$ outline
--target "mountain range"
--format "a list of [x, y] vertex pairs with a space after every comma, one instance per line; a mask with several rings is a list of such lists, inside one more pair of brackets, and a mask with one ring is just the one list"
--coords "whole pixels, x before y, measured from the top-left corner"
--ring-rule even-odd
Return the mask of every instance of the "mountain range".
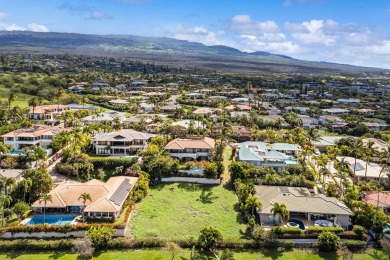
[[60, 54], [64, 53], [80, 55], [118, 57], [151, 62], [186, 68], [201, 68], [215, 71], [257, 73], [280, 73], [325, 74], [346, 73], [351, 74], [367, 72], [384, 72], [389, 70], [367, 67], [363, 67], [341, 64], [300, 60], [283, 55], [279, 55], [261, 51], [249, 53], [233, 48], [219, 45], [209, 46], [199, 43], [164, 37], [145, 37], [129, 35], [100, 35], [65, 33], [18, 31], [0, 31], [0, 52], [15, 53], [48, 54]]

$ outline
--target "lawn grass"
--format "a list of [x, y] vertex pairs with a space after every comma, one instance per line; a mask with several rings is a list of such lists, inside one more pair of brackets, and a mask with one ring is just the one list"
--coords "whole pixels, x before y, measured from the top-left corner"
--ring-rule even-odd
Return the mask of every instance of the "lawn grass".
[[[32, 98], [33, 96], [27, 94], [21, 93], [15, 93], [16, 95], [16, 101], [12, 102], [11, 106], [13, 107], [16, 106], [24, 107], [28, 107], [28, 100]], [[11, 92], [11, 90], [2, 86], [0, 86], [0, 100], [9, 102], [8, 101], [8, 98]]]
[[238, 201], [236, 196], [232, 190], [220, 185], [216, 186], [212, 185], [202, 185], [196, 184], [176, 183], [174, 184], [162, 184], [151, 188], [146, 198], [140, 203], [136, 205], [136, 210], [130, 223], [133, 237], [138, 238], [156, 238], [177, 240], [182, 239], [197, 238], [202, 228], [207, 225], [216, 226], [220, 231], [225, 239], [245, 239], [245, 225], [240, 222], [238, 214], [235, 210], [235, 206]]
[[[233, 252], [236, 260], [250, 260], [261, 259], [268, 260], [272, 259], [287, 260], [313, 260], [328, 259], [335, 260], [344, 258], [334, 253], [319, 253], [321, 254], [301, 250], [297, 250], [286, 252], [278, 252], [274, 250], [262, 251], [264, 252], [254, 251]], [[117, 251], [96, 252], [93, 259], [111, 259], [119, 260], [123, 259], [152, 260], [160, 260], [171, 259], [171, 256], [169, 252], [164, 250], [121, 250]], [[49, 259], [72, 260], [77, 259], [77, 255], [66, 252], [56, 251], [57, 252], [33, 253], [14, 252], [2, 253], [0, 255], [0, 259], [14, 259], [21, 260], [40, 259], [44, 260]], [[387, 260], [389, 259], [387, 255], [381, 251], [375, 250], [370, 250], [365, 253], [357, 254], [353, 254], [353, 260]], [[190, 254], [190, 250], [183, 250], [174, 258], [186, 257], [188, 258]]]

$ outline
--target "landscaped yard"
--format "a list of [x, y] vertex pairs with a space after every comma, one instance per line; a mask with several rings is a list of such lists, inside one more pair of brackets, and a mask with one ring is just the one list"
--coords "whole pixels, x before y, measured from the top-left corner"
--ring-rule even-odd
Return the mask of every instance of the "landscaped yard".
[[[337, 257], [334, 253], [323, 254], [319, 255], [319, 254], [296, 250], [289, 252], [279, 252], [271, 250], [262, 253], [258, 252], [235, 252], [234, 256], [236, 260], [241, 260], [262, 259], [267, 260], [271, 259], [290, 260], [301, 260], [338, 259], [344, 259], [341, 257]], [[158, 250], [125, 250], [121, 251], [115, 251], [99, 252], [95, 254], [94, 259], [113, 259], [117, 260], [126, 259], [149, 260], [160, 260], [171, 259], [171, 255], [168, 251]], [[77, 259], [77, 255], [64, 252], [34, 253], [29, 253], [25, 254], [22, 252], [10, 252], [6, 254], [1, 252], [0, 259], [12, 259], [23, 260], [38, 259], [42, 260], [51, 259], [72, 260]], [[382, 251], [372, 250], [362, 254], [354, 254], [352, 259], [357, 260], [386, 260], [389, 258]], [[190, 250], [184, 250], [174, 259], [179, 259], [180, 255], [188, 258], [190, 254]]]
[[244, 239], [245, 225], [239, 222], [235, 206], [237, 202], [237, 198], [233, 191], [220, 186], [191, 184], [175, 184], [162, 184], [156, 187], [151, 188], [147, 197], [140, 203], [136, 207], [136, 213], [133, 217], [130, 223], [132, 230], [132, 235], [137, 238], [153, 238], [153, 237], [165, 239], [188, 239], [192, 237], [196, 239], [199, 235], [200, 230], [207, 225], [211, 225], [217, 227], [221, 232], [224, 238], [240, 239]]

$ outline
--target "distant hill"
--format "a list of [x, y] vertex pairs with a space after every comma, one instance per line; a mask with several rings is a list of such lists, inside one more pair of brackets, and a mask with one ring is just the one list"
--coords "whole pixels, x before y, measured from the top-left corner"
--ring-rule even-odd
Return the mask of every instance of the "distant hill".
[[139, 60], [184, 67], [196, 67], [219, 71], [257, 73], [261, 72], [270, 73], [308, 73], [319, 74], [340, 72], [345, 73], [380, 72], [389, 70], [323, 62], [304, 61], [282, 55], [278, 55], [260, 51], [251, 53], [242, 52], [234, 48], [223, 46], [208, 46], [198, 43], [163, 37], [144, 37], [128, 35], [97, 35], [49, 32], [45, 33], [24, 31], [0, 31], [0, 52], [16, 52], [42, 54], [57, 54], [61, 53], [78, 54], [97, 56], [124, 57]]

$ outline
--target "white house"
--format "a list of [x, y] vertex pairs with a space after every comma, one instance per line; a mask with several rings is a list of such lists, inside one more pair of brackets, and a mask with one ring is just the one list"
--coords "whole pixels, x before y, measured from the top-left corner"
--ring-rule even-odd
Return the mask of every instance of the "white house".
[[65, 130], [65, 128], [56, 126], [38, 125], [31, 126], [33, 127], [19, 129], [5, 134], [1, 136], [4, 140], [4, 144], [9, 145], [14, 149], [19, 150], [25, 147], [40, 146], [46, 149], [51, 142], [54, 136]]
[[132, 155], [136, 154], [140, 150], [142, 150], [146, 148], [151, 138], [155, 136], [154, 134], [145, 133], [136, 131], [131, 129], [123, 129], [120, 131], [105, 133], [100, 133], [96, 135], [93, 139], [93, 143], [94, 149], [96, 154], [101, 155]]
[[175, 139], [170, 142], [165, 146], [165, 150], [169, 152], [170, 156], [173, 157], [186, 160], [209, 160], [213, 151], [215, 147], [215, 140], [211, 138], [207, 137], [201, 138], [185, 138], [187, 139], [179, 138]]

